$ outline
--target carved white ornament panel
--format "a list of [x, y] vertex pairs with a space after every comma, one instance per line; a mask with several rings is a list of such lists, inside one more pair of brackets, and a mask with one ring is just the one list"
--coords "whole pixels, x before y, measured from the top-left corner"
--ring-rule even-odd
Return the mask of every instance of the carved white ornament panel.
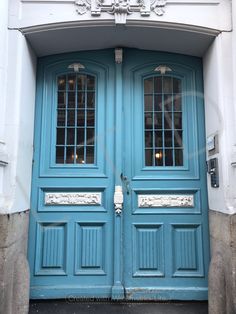
[[58, 192], [55, 192], [51, 193], [45, 193], [45, 205], [101, 205], [101, 197], [102, 197], [100, 192], [96, 193], [92, 192], [83, 192], [78, 193], [64, 192], [60, 193]]
[[114, 15], [116, 24], [126, 24], [126, 17], [134, 12], [140, 12], [140, 16], [150, 16], [152, 10], [154, 12], [159, 16], [161, 16], [165, 13], [164, 8], [166, 4], [167, 0], [75, 0], [76, 9], [77, 13], [81, 15], [85, 13], [90, 10], [92, 16], [100, 16], [102, 12], [105, 12]]
[[138, 207], [140, 208], [161, 207], [194, 207], [194, 195], [170, 195], [162, 194], [154, 195], [149, 194], [145, 195], [138, 195]]

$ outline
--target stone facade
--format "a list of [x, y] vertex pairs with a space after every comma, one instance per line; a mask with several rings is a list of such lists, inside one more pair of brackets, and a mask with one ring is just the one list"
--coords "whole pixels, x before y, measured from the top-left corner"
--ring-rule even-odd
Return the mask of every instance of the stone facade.
[[210, 210], [209, 216], [210, 220], [210, 230], [211, 252], [211, 261], [209, 273], [209, 313], [220, 314], [232, 314], [236, 313], [236, 237], [236, 214], [230, 215]]
[[28, 263], [26, 258], [28, 231], [28, 225], [29, 211], [19, 213], [0, 215], [0, 288], [0, 314], [24, 314], [28, 313], [29, 287], [29, 274]]

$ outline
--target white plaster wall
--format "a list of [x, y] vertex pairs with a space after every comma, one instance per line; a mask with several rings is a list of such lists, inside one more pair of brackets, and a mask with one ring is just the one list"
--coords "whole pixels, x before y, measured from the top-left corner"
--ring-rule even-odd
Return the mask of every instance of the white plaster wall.
[[236, 52], [233, 41], [234, 32], [221, 32], [217, 37], [209, 48], [205, 55], [203, 60], [204, 68], [204, 93], [205, 101], [206, 123], [206, 132], [207, 136], [215, 134], [219, 135], [219, 153], [208, 158], [217, 157], [219, 160], [219, 166], [220, 188], [212, 188], [210, 185], [210, 177], [208, 174], [208, 187], [209, 205], [210, 209], [231, 214], [236, 212], [235, 200], [236, 192], [235, 186], [236, 184], [236, 176], [235, 169], [232, 165], [232, 158], [235, 147], [235, 135], [236, 131], [235, 110], [235, 90], [234, 86], [236, 86], [235, 75], [234, 56]]
[[[8, 161], [5, 139], [5, 120], [6, 98], [7, 77], [8, 55], [8, 48], [7, 50], [8, 42], [8, 32], [7, 28], [8, 24], [8, 0], [2, 0], [0, 3], [0, 93], [1, 97], [0, 104], [0, 161]], [[0, 163], [0, 209], [4, 203], [4, 197], [3, 192], [5, 168]]]
[[[150, 23], [152, 21], [161, 23], [165, 22], [166, 23], [189, 25], [214, 29], [218, 29], [222, 31], [231, 29], [231, 18], [230, 20], [231, 5], [230, 0], [167, 0], [164, 8], [164, 12], [163, 16], [159, 16], [152, 11], [149, 17], [140, 16], [140, 12], [133, 12], [127, 16], [127, 21], [130, 22], [141, 21]], [[31, 27], [40, 28], [40, 26], [47, 27], [47, 24], [59, 24], [61, 25], [66, 22], [78, 22], [86, 23], [90, 20], [94, 20], [100, 23], [112, 21], [114, 24], [114, 14], [110, 14], [106, 12], [101, 13], [101, 16], [96, 17], [92, 16], [90, 10], [85, 10], [85, 14], [78, 14], [76, 10], [79, 7], [75, 5], [76, 0], [10, 0], [11, 6], [11, 11], [9, 24], [11, 28], [24, 28]], [[110, 5], [113, 0], [104, 0], [104, 4]], [[138, 0], [130, 0], [130, 4], [137, 4]], [[79, 2], [88, 4], [91, 1], [81, 0]]]
[[10, 30], [8, 33], [8, 44], [5, 48], [8, 55], [7, 78], [5, 106], [6, 108], [4, 116], [5, 138], [5, 142], [9, 157], [9, 163], [4, 169], [2, 176], [3, 185], [1, 191], [1, 200], [0, 213], [8, 213], [24, 211], [30, 207], [31, 172], [32, 164], [33, 140], [34, 111], [35, 101], [35, 78], [36, 58], [30, 47], [27, 43], [25, 38], [18, 30]]
[[233, 23], [232, 42], [232, 55], [233, 83], [233, 103], [231, 115], [232, 115], [233, 123], [232, 141], [231, 160], [231, 166], [230, 177], [231, 183], [229, 189], [229, 191], [233, 208], [234, 208], [233, 211], [236, 212], [236, 1], [232, 1], [232, 19]]

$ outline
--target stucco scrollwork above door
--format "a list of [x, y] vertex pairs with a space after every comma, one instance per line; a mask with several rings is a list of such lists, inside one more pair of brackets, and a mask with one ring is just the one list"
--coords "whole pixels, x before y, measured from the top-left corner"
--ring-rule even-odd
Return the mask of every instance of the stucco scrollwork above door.
[[158, 16], [162, 16], [164, 13], [164, 8], [166, 4], [167, 0], [107, 0], [75, 0], [75, 4], [77, 8], [76, 10], [80, 15], [85, 13], [90, 10], [92, 16], [100, 16], [102, 12], [105, 12], [114, 15], [116, 25], [117, 24], [126, 24], [127, 15], [131, 14], [134, 12], [140, 12], [141, 16], [150, 16], [151, 11], [155, 12]]

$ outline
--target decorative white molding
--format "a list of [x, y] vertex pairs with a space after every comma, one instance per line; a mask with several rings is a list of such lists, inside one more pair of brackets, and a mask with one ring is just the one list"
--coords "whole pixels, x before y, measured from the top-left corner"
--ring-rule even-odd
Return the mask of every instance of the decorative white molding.
[[79, 72], [80, 69], [85, 69], [85, 66], [79, 63], [72, 63], [74, 64], [70, 64], [68, 67], [69, 69], [73, 69], [75, 73], [76, 72]]
[[[184, 5], [218, 5], [220, 2], [220, 0], [165, 0], [169, 3], [167, 4]], [[19, 0], [23, 3], [68, 3], [73, 3], [76, 1], [74, 0]]]
[[149, 194], [145, 195], [138, 195], [138, 206], [139, 208], [143, 208], [168, 207], [194, 207], [194, 195], [179, 195], [171, 194], [173, 195], [159, 194]]
[[101, 205], [101, 194], [100, 192], [94, 193], [96, 192], [81, 192], [77, 193], [69, 192], [64, 192], [58, 193], [60, 192], [55, 192], [51, 193], [47, 192], [46, 194], [45, 192], [45, 205]]
[[165, 9], [166, 5], [217, 5], [221, 2], [217, 0], [206, 1], [198, 0], [190, 0], [186, 1], [182, 0], [76, 0], [75, 4], [77, 7], [76, 11], [81, 15], [85, 13], [90, 10], [92, 16], [100, 16], [102, 12], [105, 12], [114, 15], [116, 24], [126, 24], [126, 20], [127, 16], [135, 12], [140, 12], [140, 16], [150, 16], [151, 12], [154, 12], [157, 16], [161, 16], [165, 13]]
[[122, 187], [120, 186], [115, 186], [114, 201], [115, 212], [118, 216], [119, 215], [122, 213], [123, 205], [123, 196]]
[[140, 12], [140, 16], [150, 16], [152, 10], [154, 12], [159, 16], [162, 16], [164, 13], [164, 8], [166, 4], [167, 0], [75, 0], [76, 9], [77, 13], [81, 15], [86, 13], [90, 9], [92, 16], [100, 16], [102, 12], [105, 12], [114, 15], [116, 24], [126, 24], [126, 19], [128, 15], [134, 12]]
[[167, 71], [168, 72], [170, 72], [173, 70], [171, 68], [165, 65], [160, 65], [154, 69], [154, 71], [159, 72], [162, 74], [160, 75], [165, 75]]
[[166, 4], [167, 1], [165, 0], [154, 0], [151, 5], [151, 10], [153, 10], [158, 16], [162, 16], [165, 12], [164, 8]]

